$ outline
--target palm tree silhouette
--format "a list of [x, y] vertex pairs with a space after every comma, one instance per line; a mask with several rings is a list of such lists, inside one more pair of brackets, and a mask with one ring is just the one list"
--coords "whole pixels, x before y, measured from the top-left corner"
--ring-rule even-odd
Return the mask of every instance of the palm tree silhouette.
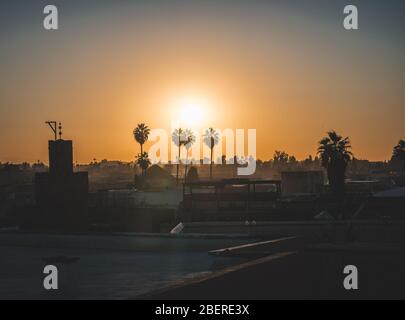
[[151, 164], [151, 162], [149, 158], [149, 156], [147, 152], [143, 152], [145, 153], [140, 153], [136, 158], [136, 164], [140, 166], [142, 170], [143, 176], [147, 175], [146, 174], [146, 171]]
[[188, 160], [188, 155], [189, 151], [196, 140], [196, 138], [192, 130], [190, 129], [186, 129], [184, 133], [184, 137], [186, 141], [185, 145], [184, 145], [186, 149], [185, 171], [184, 174], [184, 181], [185, 183], [187, 178]]
[[181, 147], [187, 143], [185, 132], [186, 131], [181, 128], [177, 128], [179, 129], [175, 129], [172, 134], [172, 140], [174, 144], [178, 147], [178, 158], [176, 168], [176, 183], [178, 186], [179, 176], [179, 169], [181, 154]]
[[351, 149], [350, 141], [348, 137], [344, 138], [336, 133], [335, 131], [329, 131], [327, 137], [323, 138], [319, 143], [318, 152], [320, 156], [322, 166], [326, 168], [331, 191], [339, 198], [344, 196], [345, 190], [345, 175], [347, 166], [353, 155], [349, 149]]
[[405, 140], [400, 140], [396, 146], [394, 147], [393, 154], [392, 158], [395, 159], [401, 160], [405, 160]]
[[402, 169], [405, 170], [405, 140], [400, 140], [396, 146], [394, 147], [393, 152], [392, 158], [391, 160], [392, 162], [396, 162], [400, 164], [402, 161]]
[[[144, 154], [143, 149], [143, 145], [147, 142], [150, 132], [150, 130], [148, 126], [143, 123], [139, 124], [138, 124], [136, 128], [133, 130], [133, 134], [134, 138], [140, 145], [141, 150], [140, 155], [142, 155]], [[144, 171], [141, 166], [142, 172], [144, 175]]]
[[213, 152], [215, 145], [217, 145], [218, 144], [220, 139], [219, 137], [219, 133], [215, 130], [213, 128], [209, 128], [205, 133], [203, 137], [204, 138], [204, 142], [210, 149], [210, 180], [212, 180], [212, 176], [213, 158]]
[[289, 156], [286, 152], [277, 150], [274, 152], [273, 159], [273, 167], [279, 170], [283, 168], [287, 163], [289, 158]]

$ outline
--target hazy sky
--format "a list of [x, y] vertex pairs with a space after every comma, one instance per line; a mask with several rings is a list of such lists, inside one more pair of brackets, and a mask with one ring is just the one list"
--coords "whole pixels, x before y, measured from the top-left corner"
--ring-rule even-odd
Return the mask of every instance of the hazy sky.
[[[327, 130], [334, 129], [344, 135], [350, 136], [356, 157], [377, 160], [388, 159], [395, 144], [405, 136], [405, 1], [365, 1], [283, 0], [276, 1], [228, 0], [149, 0], [145, 1], [103, 0], [35, 1], [0, 1], [0, 161], [47, 161], [47, 140], [52, 136], [44, 120], [61, 120], [64, 125], [64, 137], [75, 140], [75, 161], [88, 162], [94, 159], [131, 160], [139, 150], [132, 137], [132, 129], [138, 122], [145, 122], [152, 128], [168, 128], [176, 115], [172, 101], [185, 96], [199, 97], [209, 102], [200, 125], [222, 128], [257, 128], [257, 152], [259, 158], [270, 158], [275, 149], [281, 149], [301, 159], [316, 152], [317, 143]], [[344, 6], [350, 2], [359, 6], [360, 30], [347, 32], [342, 26]], [[59, 31], [47, 31], [42, 27], [43, 9], [46, 4], [56, 4], [59, 10]]]

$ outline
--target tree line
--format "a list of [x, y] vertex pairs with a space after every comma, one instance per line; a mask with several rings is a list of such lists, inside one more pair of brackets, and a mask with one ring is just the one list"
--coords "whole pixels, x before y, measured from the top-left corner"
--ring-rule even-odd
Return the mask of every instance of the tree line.
[[[325, 170], [327, 174], [331, 192], [339, 196], [343, 196], [345, 192], [345, 182], [346, 172], [349, 162], [355, 159], [351, 150], [352, 148], [349, 137], [344, 137], [334, 131], [329, 131], [318, 143], [317, 156], [314, 161], [319, 161], [321, 165]], [[188, 169], [188, 153], [195, 141], [195, 137], [191, 129], [178, 128], [173, 131], [172, 136], [172, 140], [178, 149], [178, 157], [176, 165], [176, 181], [179, 182], [179, 168], [181, 149], [186, 148], [186, 156], [184, 177], [187, 177]], [[141, 151], [136, 157], [135, 163], [141, 168], [142, 176], [145, 176], [147, 170], [151, 163], [147, 152], [144, 152], [144, 144], [148, 141], [150, 130], [146, 124], [140, 123], [133, 131], [134, 138], [139, 145]], [[214, 163], [213, 158], [213, 150], [220, 140], [219, 134], [212, 128], [208, 128], [203, 136], [203, 141], [210, 149], [210, 180], [213, 180], [212, 167]], [[273, 158], [273, 164], [277, 164], [296, 163], [297, 159], [283, 151], [275, 151]], [[400, 140], [393, 150], [391, 161], [399, 160], [401, 161], [405, 160], [405, 140]], [[312, 161], [312, 156], [307, 159]]]

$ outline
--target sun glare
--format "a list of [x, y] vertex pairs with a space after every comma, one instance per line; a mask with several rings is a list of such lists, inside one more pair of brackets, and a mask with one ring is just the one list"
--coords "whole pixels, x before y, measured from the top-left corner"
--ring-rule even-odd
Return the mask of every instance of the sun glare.
[[207, 112], [207, 108], [209, 107], [209, 103], [205, 99], [200, 97], [189, 96], [187, 97], [183, 97], [179, 99], [176, 103], [177, 115], [179, 120], [183, 126], [198, 126], [202, 124], [204, 120], [204, 116]]

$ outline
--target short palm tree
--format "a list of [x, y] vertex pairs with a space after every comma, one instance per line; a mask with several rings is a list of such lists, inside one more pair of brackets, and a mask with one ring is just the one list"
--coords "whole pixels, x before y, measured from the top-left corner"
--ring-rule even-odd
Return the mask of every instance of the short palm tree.
[[[134, 138], [140, 145], [141, 152], [139, 153], [142, 155], [144, 154], [143, 149], [144, 144], [147, 142], [149, 137], [150, 131], [149, 127], [143, 123], [139, 124], [138, 124], [136, 128], [133, 130], [133, 134]], [[143, 174], [144, 172], [144, 171], [141, 166], [142, 172]]]
[[280, 169], [287, 164], [289, 157], [289, 156], [286, 152], [277, 150], [274, 152], [273, 159], [273, 166], [278, 169]]
[[347, 166], [353, 155], [350, 150], [351, 148], [349, 137], [344, 138], [336, 133], [334, 130], [328, 133], [328, 136], [324, 138], [319, 142], [318, 153], [320, 156], [322, 166], [327, 170], [330, 187], [332, 192], [339, 197], [344, 196], [345, 190], [345, 175]]
[[147, 175], [146, 174], [146, 171], [149, 167], [151, 164], [151, 160], [150, 162], [149, 156], [147, 152], [143, 152], [145, 153], [139, 154], [136, 158], [136, 163], [142, 170], [143, 176]]
[[215, 129], [211, 128], [209, 128], [205, 133], [203, 137], [204, 141], [204, 142], [210, 149], [210, 180], [212, 180], [213, 156], [213, 152], [215, 145], [217, 145], [218, 144], [220, 139], [219, 134]]

